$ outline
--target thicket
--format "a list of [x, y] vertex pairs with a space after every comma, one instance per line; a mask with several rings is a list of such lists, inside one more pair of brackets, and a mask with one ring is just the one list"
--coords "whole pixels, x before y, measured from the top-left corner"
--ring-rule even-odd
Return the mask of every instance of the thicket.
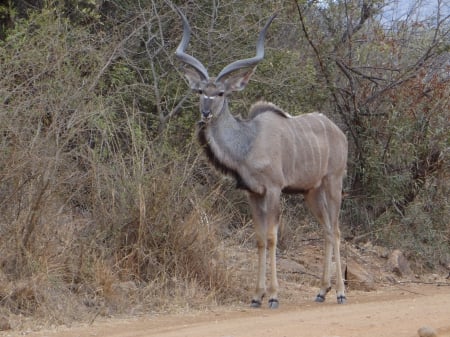
[[[266, 58], [260, 65], [249, 88], [232, 98], [232, 111], [245, 116], [247, 107], [257, 99], [269, 99], [294, 115], [320, 109], [340, 125], [350, 140], [350, 156], [341, 223], [346, 239], [362, 238], [387, 247], [404, 249], [419, 268], [430, 270], [450, 261], [449, 197], [450, 25], [445, 6], [425, 20], [411, 14], [403, 20], [382, 20], [383, 1], [332, 1], [325, 3], [285, 1], [188, 1], [79, 1], [68, 2], [12, 1], [0, 6], [0, 314], [42, 318], [48, 322], [67, 323], [73, 320], [87, 320], [100, 313], [131, 312], [133, 307], [143, 311], [248, 299], [238, 274], [228, 262], [226, 246], [239, 244], [250, 219], [243, 195], [234, 190], [232, 181], [215, 173], [207, 164], [196, 142], [197, 99], [190, 93], [172, 53], [181, 38], [181, 22], [170, 6], [179, 4], [195, 30], [188, 50], [203, 61], [213, 75], [229, 62], [253, 55], [257, 31], [274, 10], [281, 12], [268, 33]], [[317, 225], [297, 224], [305, 215], [298, 198], [285, 198], [283, 216], [286, 230], [309, 232]], [[296, 234], [282, 241], [289, 250], [296, 246]]]

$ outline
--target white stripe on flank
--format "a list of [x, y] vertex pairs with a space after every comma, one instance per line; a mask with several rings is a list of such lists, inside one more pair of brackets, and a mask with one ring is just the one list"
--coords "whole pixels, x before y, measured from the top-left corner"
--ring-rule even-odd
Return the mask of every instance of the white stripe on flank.
[[[296, 164], [299, 160], [298, 155], [298, 151], [297, 146], [298, 148], [298, 143], [296, 140], [297, 136], [294, 129], [290, 127], [288, 127], [289, 135], [290, 137], [289, 142], [294, 153], [290, 155], [292, 155], [293, 160], [291, 160], [291, 168], [290, 173], [293, 174], [296, 172]], [[285, 180], [286, 178], [290, 179], [292, 177], [289, 175], [285, 176]]]
[[[328, 132], [328, 131], [323, 119], [324, 115], [320, 113], [321, 114], [315, 115], [314, 116], [316, 120], [318, 120], [321, 125], [323, 129], [324, 134], [327, 141], [326, 142], [327, 145], [329, 145]], [[322, 169], [322, 153], [321, 155], [320, 150], [319, 148], [320, 162], [320, 172]], [[329, 153], [326, 153], [326, 160], [328, 157]], [[326, 146], [325, 149], [328, 150], [328, 146]], [[318, 137], [317, 134], [316, 137]]]
[[[324, 134], [327, 141], [327, 146], [326, 148], [329, 152], [329, 148], [330, 142], [329, 137], [328, 130], [324, 122], [323, 118], [320, 118], [324, 115], [320, 114], [319, 118], [318, 118], [323, 128]], [[329, 153], [327, 153], [327, 158], [328, 160]], [[332, 125], [334, 125], [333, 123]]]
[[[312, 171], [316, 169], [316, 160], [314, 150], [310, 137], [308, 137], [306, 136], [306, 137], [309, 147], [311, 154], [309, 157], [312, 161], [312, 165], [313, 165], [312, 169], [309, 170], [308, 174], [312, 174], [311, 170]], [[304, 120], [305, 123], [304, 124], [308, 126], [311, 134], [313, 134], [311, 126], [308, 122], [308, 120], [306, 117]], [[316, 141], [317, 143], [317, 138]], [[306, 133], [304, 134], [306, 135]]]
[[305, 135], [303, 123], [304, 122], [300, 120], [298, 124], [298, 127], [302, 130], [298, 130], [301, 132], [296, 136], [300, 138], [300, 142], [296, 142], [300, 148], [298, 152], [300, 158], [302, 159], [297, 160], [296, 163], [301, 163], [300, 168], [302, 171], [306, 169], [307, 158], [308, 156], [305, 146], [306, 146], [304, 143]]

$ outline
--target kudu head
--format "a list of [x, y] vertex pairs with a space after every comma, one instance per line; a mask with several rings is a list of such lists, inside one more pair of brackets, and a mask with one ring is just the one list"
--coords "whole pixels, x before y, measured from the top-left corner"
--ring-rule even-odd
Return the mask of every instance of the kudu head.
[[226, 109], [227, 100], [227, 96], [233, 92], [243, 90], [248, 83], [257, 65], [264, 58], [264, 41], [266, 32], [269, 26], [278, 13], [273, 14], [268, 20], [259, 35], [256, 48], [256, 56], [252, 58], [244, 59], [236, 61], [224, 67], [217, 77], [210, 78], [206, 69], [201, 62], [194, 57], [185, 53], [185, 50], [189, 42], [191, 30], [188, 22], [184, 14], [177, 8], [179, 14], [183, 21], [183, 36], [181, 41], [176, 50], [175, 54], [182, 62], [191, 67], [184, 67], [184, 72], [191, 88], [200, 95], [200, 108], [202, 116], [202, 120], [206, 121], [217, 116]]

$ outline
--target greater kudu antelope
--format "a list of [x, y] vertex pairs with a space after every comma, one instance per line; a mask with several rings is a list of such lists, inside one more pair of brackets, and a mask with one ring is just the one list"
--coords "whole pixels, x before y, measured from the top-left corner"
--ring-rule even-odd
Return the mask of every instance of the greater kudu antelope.
[[323, 226], [325, 233], [325, 249], [324, 268], [319, 292], [316, 297], [316, 302], [323, 302], [327, 293], [331, 288], [331, 266], [333, 251], [335, 257], [337, 281], [337, 303], [344, 303], [346, 299], [340, 259], [340, 233], [338, 219], [341, 204], [342, 188], [342, 181], [346, 171], [347, 153], [347, 143], [346, 136], [335, 124], [321, 113], [311, 113], [293, 117], [273, 104], [261, 101], [251, 106], [248, 120], [236, 119], [230, 112], [228, 105], [228, 96], [234, 91], [239, 91], [245, 88], [256, 66], [264, 58], [264, 41], [266, 32], [276, 14], [269, 19], [260, 33], [257, 43], [255, 57], [236, 61], [226, 66], [216, 78], [210, 78], [206, 68], [194, 57], [185, 53], [190, 37], [190, 25], [181, 11], [177, 9], [183, 21], [183, 37], [176, 51], [176, 56], [189, 67], [184, 66], [184, 72], [190, 86], [200, 97], [201, 120], [199, 124], [198, 138], [211, 162], [221, 171], [235, 177], [238, 187], [247, 191], [255, 228], [259, 260], [256, 289], [251, 303], [251, 307], [260, 307], [262, 300], [266, 293], [266, 249], [268, 250], [271, 269], [271, 276], [268, 291], [270, 309], [278, 307], [278, 287], [276, 263], [276, 250], [280, 211], [280, 196], [282, 192], [293, 193], [303, 193], [308, 207]]

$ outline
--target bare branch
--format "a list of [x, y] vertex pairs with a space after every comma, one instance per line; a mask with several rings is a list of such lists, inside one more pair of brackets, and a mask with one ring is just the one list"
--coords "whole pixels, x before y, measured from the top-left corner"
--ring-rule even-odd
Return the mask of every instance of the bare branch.
[[186, 91], [186, 92], [176, 105], [168, 114], [163, 117], [161, 121], [161, 125], [165, 125], [168, 120], [173, 117], [179, 114], [182, 110], [183, 105], [186, 100], [191, 94], [191, 90], [190, 89]]
[[328, 89], [329, 89], [334, 101], [336, 105], [336, 109], [343, 119], [354, 140], [357, 147], [359, 147], [357, 139], [357, 135], [353, 132], [353, 128], [351, 127], [349, 118], [344, 112], [344, 110], [340, 104], [337, 95], [335, 88], [332, 82], [331, 78], [321, 54], [310, 36], [309, 32], [307, 28], [303, 14], [299, 3], [295, 0], [294, 1], [297, 8], [300, 20], [302, 30], [304, 34], [306, 39], [313, 50], [319, 64], [319, 66], [323, 75]]
[[126, 42], [128, 41], [138, 33], [146, 24], [145, 22], [138, 26], [128, 35], [122, 40], [118, 43], [107, 60], [104, 65], [98, 73], [91, 85], [90, 84], [89, 91], [95, 90], [94, 89], [97, 85], [100, 79], [106, 71], [111, 65], [119, 56], [121, 53]]
[[[353, 35], [357, 32], [363, 27], [365, 22], [374, 15], [375, 12], [373, 6], [374, 8], [374, 3], [369, 2], [371, 1], [364, 0], [362, 5], [361, 7], [361, 11], [359, 23], [354, 27], [351, 27], [351, 24], [347, 24], [346, 30], [345, 31], [341, 39], [340, 38], [341, 43], [345, 43]], [[346, 11], [347, 9], [347, 2], [345, 2]], [[350, 20], [347, 21], [350, 22]]]

